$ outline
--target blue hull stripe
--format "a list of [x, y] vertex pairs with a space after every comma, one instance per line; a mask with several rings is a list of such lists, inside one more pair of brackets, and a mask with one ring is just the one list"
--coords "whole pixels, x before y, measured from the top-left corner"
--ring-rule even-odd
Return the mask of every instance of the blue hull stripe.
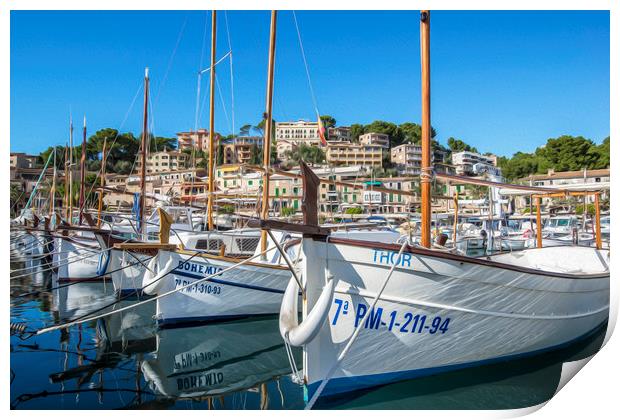
[[[245, 284], [219, 279], [212, 278], [204, 280], [210, 282], [218, 284], [227, 285], [236, 287], [249, 289], [266, 292], [273, 293], [284, 294], [284, 290], [280, 290], [271, 288]], [[174, 270], [170, 273], [182, 276], [187, 277], [198, 280], [203, 279], [205, 276], [182, 272]]]
[[273, 316], [279, 313], [266, 313], [264, 314], [248, 314], [230, 315], [208, 316], [195, 317], [171, 318], [157, 319], [157, 324], [160, 329], [169, 328], [167, 329], [182, 327], [194, 324], [200, 324], [220, 322], [234, 320], [243, 319], [253, 317]]
[[[320, 397], [345, 393], [360, 389], [373, 387], [399, 381], [418, 378], [466, 368], [504, 362], [533, 356], [567, 347], [592, 335], [600, 329], [607, 321], [605, 321], [590, 331], [576, 338], [561, 344], [541, 349], [514, 355], [501, 356], [494, 358], [458, 364], [427, 368], [385, 373], [337, 378], [334, 378], [329, 381], [323, 390]], [[311, 399], [321, 382], [317, 381], [304, 387], [304, 397], [307, 402]]]

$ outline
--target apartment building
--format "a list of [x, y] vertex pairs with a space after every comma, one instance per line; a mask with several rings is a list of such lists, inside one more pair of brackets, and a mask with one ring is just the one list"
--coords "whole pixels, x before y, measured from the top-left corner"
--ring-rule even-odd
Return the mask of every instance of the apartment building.
[[[518, 183], [534, 186], [554, 188], [561, 188], [581, 190], [602, 190], [601, 199], [608, 198], [610, 186], [610, 168], [606, 169], [597, 169], [591, 170], [585, 169], [577, 171], [567, 171], [557, 172], [550, 168], [546, 174], [534, 174], [524, 178], [519, 179]], [[521, 197], [516, 202], [518, 209], [529, 205], [529, 197]], [[594, 196], [587, 196], [585, 199], [587, 203], [594, 203]], [[551, 203], [553, 199], [543, 198], [543, 204], [547, 205]]]
[[[148, 197], [156, 197], [163, 201], [171, 199], [180, 199], [183, 194], [183, 184], [192, 182], [201, 183], [201, 177], [208, 175], [204, 169], [189, 169], [174, 171], [163, 171], [152, 173], [147, 175], [145, 180], [146, 184], [147, 198], [147, 205], [151, 207], [154, 203], [154, 199]], [[140, 191], [140, 176], [136, 175], [123, 175], [111, 174], [106, 177], [106, 185], [119, 191], [118, 192], [108, 191], [104, 196], [104, 203], [108, 206], [112, 206], [131, 207], [133, 201], [131, 195]]]
[[390, 149], [390, 139], [389, 135], [381, 133], [376, 133], [372, 132], [370, 133], [363, 134], [359, 136], [359, 143], [363, 145], [372, 146], [377, 146], [381, 147], [385, 149]]
[[482, 173], [486, 170], [497, 172], [498, 171], [497, 164], [497, 157], [493, 155], [488, 155], [488, 156], [468, 151], [461, 152], [452, 153], [452, 163], [455, 167], [457, 175], [478, 175]]
[[328, 164], [336, 166], [361, 166], [365, 168], [382, 168], [382, 155], [383, 147], [375, 145], [367, 145], [344, 142], [328, 142], [326, 154], [326, 159]]
[[328, 128], [328, 137], [329, 141], [343, 141], [347, 142], [351, 141], [351, 134], [350, 127], [340, 126], [342, 127], [332, 127]]
[[[147, 174], [174, 171], [185, 169], [188, 167], [189, 161], [189, 157], [187, 154], [177, 151], [169, 151], [165, 148], [164, 151], [150, 154], [147, 156], [146, 171]], [[137, 160], [136, 169], [137, 174], [141, 171], [142, 163], [142, 157], [140, 153]]]
[[251, 162], [252, 158], [252, 154], [263, 147], [263, 137], [257, 136], [240, 136], [235, 138], [222, 141], [224, 157], [223, 164], [247, 164]]
[[391, 162], [396, 165], [401, 174], [415, 176], [421, 174], [422, 160], [422, 150], [421, 146], [413, 144], [402, 144], [391, 149], [390, 154]]
[[287, 160], [289, 155], [292, 151], [294, 147], [296, 147], [293, 143], [293, 142], [285, 140], [281, 140], [276, 143], [277, 158], [281, 161], [285, 161]]
[[177, 133], [177, 140], [178, 144], [177, 148], [179, 151], [195, 149], [195, 150], [208, 151], [209, 149], [209, 139], [210, 141], [209, 131], [205, 129], [199, 129], [196, 131], [181, 132]]
[[[421, 146], [413, 144], [402, 144], [391, 149], [390, 154], [391, 161], [397, 168], [401, 175], [414, 176], [420, 175], [422, 166], [422, 150]], [[435, 151], [433, 156], [434, 160], [433, 163], [435, 171], [439, 173], [454, 174], [455, 170], [454, 166], [444, 163], [444, 151]]]
[[29, 155], [25, 153], [10, 153], [10, 169], [26, 169], [39, 168], [43, 166], [40, 162], [40, 157], [35, 155]]
[[316, 146], [320, 145], [319, 129], [318, 122], [311, 122], [301, 120], [294, 122], [276, 122], [275, 127], [275, 136], [276, 142], [287, 141], [294, 145], [297, 145], [303, 143]]

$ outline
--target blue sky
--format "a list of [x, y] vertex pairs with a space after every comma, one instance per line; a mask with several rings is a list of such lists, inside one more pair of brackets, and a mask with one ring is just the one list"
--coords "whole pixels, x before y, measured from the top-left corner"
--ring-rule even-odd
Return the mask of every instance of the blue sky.
[[[582, 135], [598, 143], [609, 134], [610, 117], [609, 56], [609, 12], [449, 12], [437, 11], [432, 13], [432, 122], [442, 143], [452, 135], [481, 149], [508, 156], [517, 151], [531, 151], [550, 138], [565, 134]], [[64, 144], [68, 139], [68, 119], [71, 111], [78, 139], [82, 115], [87, 115], [89, 134], [100, 128], [113, 127], [138, 134], [141, 130], [141, 92], [131, 108], [131, 104], [141, 85], [145, 65], [151, 68], [153, 127], [156, 135], [171, 136], [194, 127], [196, 92], [196, 73], [200, 66], [206, 17], [207, 40], [204, 50], [203, 67], [207, 66], [210, 54], [210, 11], [119, 11], [57, 12], [11, 11], [11, 151], [38, 152], [53, 144]], [[339, 124], [368, 123], [378, 119], [396, 122], [420, 122], [420, 78], [418, 11], [297, 11], [297, 16], [320, 112], [334, 116]], [[245, 123], [258, 123], [264, 110], [269, 26], [269, 11], [231, 11], [227, 13], [234, 61], [234, 108], [236, 129]], [[314, 119], [314, 111], [291, 11], [279, 12], [274, 103], [275, 120]], [[219, 64], [217, 74], [225, 106], [216, 95], [216, 130], [225, 134], [232, 132], [229, 63]], [[224, 12], [218, 14], [217, 57], [229, 51]], [[199, 126], [208, 126], [208, 108], [204, 106]], [[208, 77], [203, 78], [202, 93], [208, 93]]]

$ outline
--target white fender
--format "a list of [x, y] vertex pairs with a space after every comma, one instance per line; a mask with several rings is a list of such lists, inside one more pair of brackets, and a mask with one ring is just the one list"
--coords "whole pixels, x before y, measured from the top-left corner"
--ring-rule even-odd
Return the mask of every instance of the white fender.
[[287, 343], [293, 346], [302, 346], [310, 342], [316, 335], [327, 317], [332, 301], [335, 285], [335, 281], [331, 275], [328, 282], [324, 287], [319, 298], [311, 311], [301, 324], [298, 323], [298, 302], [299, 286], [293, 276], [291, 278], [284, 294], [281, 306], [279, 321], [280, 334]]
[[174, 263], [174, 259], [170, 259], [166, 265], [156, 273], [154, 272], [155, 266], [157, 262], [157, 258], [154, 258], [149, 262], [148, 267], [151, 271], [146, 270], [143, 280], [143, 293], [150, 295], [156, 295], [159, 291], [164, 282], [161, 281], [172, 269]]

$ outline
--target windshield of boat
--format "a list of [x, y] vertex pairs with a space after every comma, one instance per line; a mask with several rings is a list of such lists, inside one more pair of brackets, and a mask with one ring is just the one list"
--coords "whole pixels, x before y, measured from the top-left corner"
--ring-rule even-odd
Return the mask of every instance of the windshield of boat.
[[557, 219], [549, 219], [548, 222], [547, 226], [550, 227], [566, 227], [572, 225], [571, 220], [566, 218], [559, 218]]

